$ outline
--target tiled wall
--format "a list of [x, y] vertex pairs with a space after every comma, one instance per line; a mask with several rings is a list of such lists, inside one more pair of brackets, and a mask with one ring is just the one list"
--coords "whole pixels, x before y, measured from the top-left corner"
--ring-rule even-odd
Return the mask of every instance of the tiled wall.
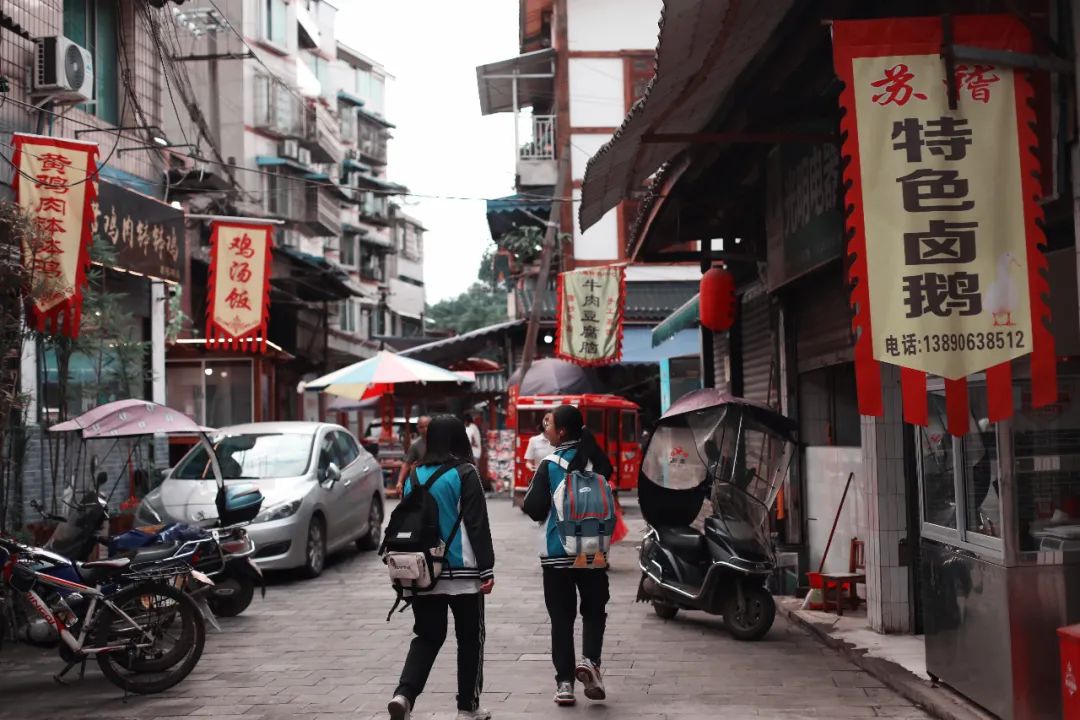
[[882, 417], [862, 417], [862, 438], [865, 494], [868, 530], [865, 545], [868, 619], [872, 628], [882, 633], [902, 633], [911, 631], [910, 613], [911, 609], [909, 569], [900, 565], [899, 549], [901, 539], [907, 537], [907, 500], [904, 467], [904, 435], [898, 368], [882, 364], [884, 411]]
[[[132, 76], [129, 81], [139, 104], [145, 112], [145, 117], [138, 117], [130, 100], [120, 102], [125, 109], [121, 126], [161, 125], [161, 68], [158, 52], [135, 3], [123, 1], [120, 4], [125, 46], [131, 59], [119, 67], [129, 69]], [[0, 27], [0, 74], [7, 78], [10, 88], [7, 97], [13, 102], [0, 102], [0, 154], [10, 158], [10, 133], [15, 131], [34, 132], [38, 126], [37, 113], [19, 103], [32, 103], [29, 93], [29, 71], [34, 61], [34, 42], [14, 32]], [[7, 0], [0, 4], [0, 10], [6, 14], [32, 38], [63, 34], [63, 0]], [[112, 152], [117, 135], [106, 133], [87, 133], [79, 139], [99, 142], [100, 158], [113, 168], [155, 182], [161, 181], [163, 166], [156, 152]], [[46, 121], [44, 133], [73, 139], [76, 131], [109, 125], [76, 107], [56, 107], [53, 112], [63, 114], [62, 118], [54, 118], [51, 129]], [[125, 133], [116, 150], [148, 144], [137, 133]], [[10, 184], [12, 172], [10, 163], [4, 162], [0, 164], [0, 183]]]

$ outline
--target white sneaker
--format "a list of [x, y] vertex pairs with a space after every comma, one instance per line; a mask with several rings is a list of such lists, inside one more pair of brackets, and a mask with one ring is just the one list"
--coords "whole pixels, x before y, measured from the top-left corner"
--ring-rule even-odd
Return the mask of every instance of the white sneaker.
[[606, 693], [603, 683], [600, 668], [587, 658], [583, 658], [577, 666], [575, 675], [578, 681], [582, 683], [584, 687], [584, 694], [588, 699], [596, 701], [604, 700], [606, 697]]
[[492, 715], [490, 711], [482, 708], [478, 708], [472, 711], [459, 710], [457, 716], [457, 720], [491, 720]]
[[391, 720], [410, 720], [412, 707], [410, 701], [405, 697], [401, 695], [396, 695], [388, 704], [388, 711]]

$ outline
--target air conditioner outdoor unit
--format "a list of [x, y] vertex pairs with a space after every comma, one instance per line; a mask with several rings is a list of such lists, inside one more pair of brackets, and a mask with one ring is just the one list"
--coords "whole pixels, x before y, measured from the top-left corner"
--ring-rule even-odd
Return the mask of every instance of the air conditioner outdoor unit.
[[89, 51], [63, 36], [50, 36], [35, 39], [35, 67], [32, 86], [35, 94], [50, 95], [51, 99], [74, 102], [83, 102], [91, 100], [93, 96], [94, 78], [93, 59]]
[[309, 149], [305, 148], [300, 148], [298, 155], [298, 161], [303, 165], [307, 166], [311, 165], [311, 153]]
[[282, 140], [279, 146], [279, 156], [281, 157], [295, 160], [298, 159], [300, 149], [298, 141], [294, 139]]

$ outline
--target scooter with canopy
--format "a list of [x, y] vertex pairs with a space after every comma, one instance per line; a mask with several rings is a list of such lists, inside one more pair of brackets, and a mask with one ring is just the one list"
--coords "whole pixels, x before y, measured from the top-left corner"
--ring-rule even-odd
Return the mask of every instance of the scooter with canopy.
[[684, 395], [661, 418], [647, 445], [639, 480], [639, 505], [649, 526], [640, 549], [639, 562], [642, 573], [637, 600], [651, 603], [657, 616], [673, 619], [680, 610], [699, 610], [723, 616], [726, 625], [736, 640], [760, 640], [769, 630], [775, 617], [775, 603], [765, 584], [776, 563], [768, 526], [769, 514], [786, 475], [796, 444], [797, 423], [764, 405], [708, 388]]

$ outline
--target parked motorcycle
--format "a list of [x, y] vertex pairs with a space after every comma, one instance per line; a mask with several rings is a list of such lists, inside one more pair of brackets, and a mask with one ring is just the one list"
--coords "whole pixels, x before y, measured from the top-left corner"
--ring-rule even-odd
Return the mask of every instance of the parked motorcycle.
[[[157, 557], [167, 558], [193, 550], [191, 563], [194, 568], [213, 580], [213, 585], [198, 584], [190, 589], [204, 597], [214, 617], [231, 617], [241, 614], [251, 603], [257, 585], [265, 597], [265, 585], [261, 572], [251, 558], [256, 548], [241, 525], [208, 528], [173, 524], [131, 530], [111, 538], [103, 537], [99, 532], [109, 517], [107, 499], [99, 492], [89, 492], [72, 505], [66, 517], [48, 515], [38, 508], [45, 518], [60, 521], [45, 547], [61, 555], [83, 561], [90, 560], [99, 544], [106, 547], [110, 558], [129, 557], [138, 562], [152, 552]], [[247, 495], [253, 486], [233, 486], [226, 491], [233, 495]], [[262, 505], [260, 493], [254, 512]]]
[[[649, 527], [640, 548], [639, 563], [642, 573], [637, 600], [651, 603], [658, 617], [673, 619], [680, 609], [699, 610], [723, 616], [726, 625], [735, 639], [750, 641], [764, 637], [775, 619], [775, 602], [764, 584], [775, 567], [775, 558], [767, 527], [768, 516], [787, 472], [796, 442], [797, 423], [761, 404], [724, 394], [714, 389], [702, 389], [682, 397], [662, 417], [648, 443], [639, 480], [639, 505]], [[693, 526], [706, 509], [700, 530]]]
[[178, 557], [167, 563], [156, 557], [136, 561], [126, 558], [79, 563], [42, 548], [28, 546], [6, 537], [0, 537], [0, 616], [15, 638], [36, 615], [54, 631], [65, 668], [54, 677], [59, 683], [72, 668], [80, 666], [80, 677], [88, 659], [94, 658], [108, 680], [126, 692], [145, 694], [162, 692], [182, 681], [198, 663], [204, 647], [206, 631], [201, 611], [181, 588], [189, 577], [197, 574]]

